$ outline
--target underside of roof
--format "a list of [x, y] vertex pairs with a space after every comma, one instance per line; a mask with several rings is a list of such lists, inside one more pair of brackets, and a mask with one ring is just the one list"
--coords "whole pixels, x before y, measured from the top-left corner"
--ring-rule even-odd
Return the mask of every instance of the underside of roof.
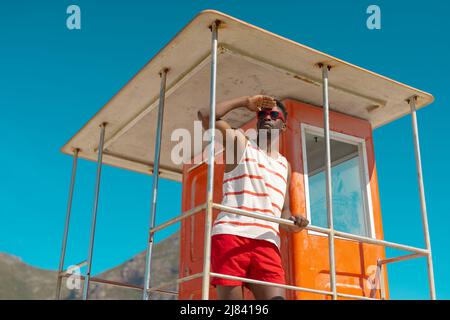
[[[178, 141], [170, 141], [176, 129], [186, 129], [194, 136], [194, 124], [198, 110], [209, 111], [210, 88], [211, 34], [209, 27], [216, 19], [220, 21], [218, 36], [219, 43], [218, 54], [216, 102], [233, 98], [257, 94], [266, 94], [282, 99], [293, 99], [318, 106], [322, 104], [321, 70], [316, 64], [323, 63], [332, 66], [329, 75], [329, 93], [330, 109], [367, 120], [374, 129], [410, 113], [406, 99], [417, 96], [417, 110], [433, 102], [433, 96], [426, 93], [330, 56], [216, 11], [208, 10], [200, 13], [187, 25], [145, 66], [74, 136], [60, 150], [67, 154], [73, 154], [74, 147], [80, 149], [79, 157], [97, 162], [97, 149], [101, 124], [107, 122], [106, 129], [103, 162], [110, 165], [143, 173], [152, 174], [161, 78], [159, 72], [168, 67], [161, 148], [160, 177], [181, 181], [182, 165], [171, 160], [171, 152]], [[236, 128], [251, 120], [254, 114], [245, 109], [235, 109], [225, 117]], [[196, 153], [192, 145], [191, 151], [192, 157]]]

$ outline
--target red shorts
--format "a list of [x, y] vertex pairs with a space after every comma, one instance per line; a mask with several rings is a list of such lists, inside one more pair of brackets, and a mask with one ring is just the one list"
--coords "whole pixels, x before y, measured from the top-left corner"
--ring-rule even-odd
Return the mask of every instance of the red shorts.
[[[278, 247], [273, 243], [266, 240], [253, 239], [235, 235], [227, 234], [219, 234], [212, 236], [211, 244], [211, 271], [217, 273], [264, 281], [285, 284], [285, 274], [282, 265], [280, 253]], [[240, 286], [244, 283], [238, 280], [234, 280], [212, 277], [211, 283], [215, 288], [216, 285], [231, 286]], [[246, 282], [244, 285], [249, 286]]]

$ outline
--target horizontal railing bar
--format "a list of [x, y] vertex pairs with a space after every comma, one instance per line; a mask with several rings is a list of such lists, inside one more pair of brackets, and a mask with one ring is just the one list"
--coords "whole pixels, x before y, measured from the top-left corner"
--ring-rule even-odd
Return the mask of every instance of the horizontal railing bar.
[[408, 260], [412, 259], [426, 256], [426, 254], [414, 253], [416, 254], [411, 254], [397, 257], [384, 259], [381, 259], [379, 262], [380, 265], [391, 263]]
[[[143, 290], [143, 288], [142, 286], [125, 283], [110, 280], [102, 279], [97, 277], [93, 277], [89, 279], [91, 280], [89, 281], [97, 283], [107, 284], [115, 286], [129, 288], [139, 290]], [[85, 276], [81, 275], [78, 275], [79, 279], [83, 281], [85, 280]], [[71, 274], [66, 274], [62, 276], [65, 277], [69, 277], [74, 275]]]
[[[242, 281], [250, 283], [260, 284], [270, 286], [283, 288], [291, 290], [308, 292], [311, 293], [327, 295], [332, 295], [332, 293], [328, 291], [318, 290], [295, 286], [278, 284], [269, 282], [239, 277], [216, 273], [211, 273], [211, 276], [229, 279]], [[198, 273], [171, 282], [159, 287], [154, 287], [149, 289], [149, 292], [158, 292], [164, 294], [174, 295], [178, 295], [179, 292], [168, 290], [163, 290], [162, 288], [170, 285], [188, 281], [201, 277], [203, 273]], [[94, 277], [90, 279], [93, 283], [97, 283], [106, 284], [119, 287], [128, 288], [142, 291], [144, 287], [137, 285], [130, 284]], [[341, 293], [337, 293], [338, 296], [366, 300], [378, 300], [376, 299], [360, 296], [350, 295]], [[80, 276], [81, 281], [85, 279], [84, 276]]]
[[86, 260], [81, 262], [77, 264], [75, 265], [79, 267], [80, 267], [80, 268], [87, 265], [87, 261]]
[[[94, 277], [89, 280], [92, 282], [97, 283], [106, 284], [114, 286], [143, 291], [143, 287], [142, 286], [125, 283], [109, 280]], [[178, 295], [179, 293], [175, 291], [158, 289], [159, 288], [156, 288], [151, 291], [162, 293], [163, 294]], [[80, 274], [80, 279], [84, 281], [85, 277], [81, 275]], [[70, 275], [65, 275], [68, 276]]]
[[[351, 234], [344, 232], [334, 230], [333, 234], [340, 237], [348, 239], [376, 245], [379, 245], [402, 250], [423, 254], [428, 254], [427, 250], [410, 246], [395, 243], [382, 240], [365, 237]], [[290, 220], [270, 216], [245, 210], [235, 208], [227, 206], [222, 205], [217, 203], [213, 203], [213, 208], [233, 213], [256, 218], [263, 220], [281, 224], [290, 226], [294, 226], [294, 222]], [[327, 228], [323, 228], [315, 226], [308, 226], [304, 229], [322, 233], [326, 234], [330, 234], [331, 230]]]
[[202, 271], [201, 273], [199, 273], [188, 276], [178, 279], [171, 281], [162, 285], [149, 288], [148, 292], [152, 292], [160, 289], [163, 288], [170, 286], [174, 284], [179, 284], [183, 282], [189, 281], [200, 277], [204, 274], [203, 273]]
[[337, 296], [342, 297], [348, 298], [352, 298], [360, 300], [374, 300], [379, 301], [380, 299], [373, 298], [362, 296], [346, 294], [341, 293], [337, 293]]
[[272, 222], [277, 223], [282, 225], [293, 226], [295, 225], [293, 221], [285, 219], [262, 214], [236, 208], [231, 207], [216, 203], [213, 203], [213, 208], [245, 216], [257, 218], [263, 220]]
[[[107, 284], [115, 286], [124, 287], [138, 290], [142, 291], [143, 290], [143, 286], [141, 286], [130, 284], [103, 279], [93, 277], [90, 281], [100, 283]], [[169, 290], [156, 289], [152, 290], [160, 293], [167, 294], [178, 295], [178, 292], [173, 291]]]
[[156, 290], [152, 290], [152, 292], [155, 292], [163, 294], [174, 295], [179, 295], [179, 292], [175, 291], [168, 290], [158, 289], [154, 289]]
[[83, 266], [87, 265], [87, 261], [83, 261], [79, 263], [71, 266], [66, 269], [60, 272], [59, 276], [64, 276], [62, 275], [67, 274], [68, 271], [72, 269], [74, 269], [74, 267], [82, 268]]
[[150, 230], [150, 233], [156, 233], [156, 232], [176, 223], [202, 210], [206, 208], [206, 203], [204, 203], [200, 205], [184, 212], [179, 216], [170, 220], [167, 221], [155, 227]]
[[397, 249], [413, 252], [424, 254], [428, 254], [428, 251], [425, 249], [418, 248], [410, 246], [395, 243], [382, 240], [369, 238], [355, 235], [335, 230], [334, 234], [341, 237], [353, 240], [355, 240], [371, 244], [384, 246]]
[[[278, 287], [291, 290], [308, 292], [311, 293], [327, 295], [332, 295], [332, 292], [326, 291], [307, 288], [296, 286], [285, 285], [273, 283], [270, 282], [251, 279], [233, 276], [223, 274], [215, 273], [211, 273], [211, 276], [228, 279], [241, 281], [245, 282], [265, 285], [274, 287]], [[337, 293], [338, 296], [363, 300], [379, 300], [377, 299], [361, 296], [346, 294], [341, 293]]]
[[240, 277], [227, 275], [218, 273], [211, 272], [210, 275], [213, 277], [223, 278], [226, 279], [237, 280], [249, 283], [260, 284], [269, 286], [273, 287], [277, 287], [291, 290], [300, 291], [304, 291], [306, 292], [326, 295], [332, 295], [333, 293], [329, 291], [325, 291], [295, 286], [279, 284], [270, 282]]
[[116, 281], [109, 280], [93, 277], [89, 280], [92, 282], [106, 284], [114, 286], [128, 288], [138, 290], [143, 290], [143, 288], [142, 286], [125, 283], [120, 282]]

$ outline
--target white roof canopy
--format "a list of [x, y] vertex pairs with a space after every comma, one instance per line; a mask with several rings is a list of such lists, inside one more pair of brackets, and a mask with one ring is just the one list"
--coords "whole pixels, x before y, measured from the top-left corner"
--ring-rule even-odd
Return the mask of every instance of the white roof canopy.
[[[208, 10], [200, 13], [187, 25], [154, 57], [92, 118], [60, 150], [71, 155], [74, 148], [80, 148], [79, 157], [96, 161], [101, 122], [107, 122], [106, 129], [103, 162], [118, 167], [151, 174], [154, 155], [157, 113], [161, 80], [159, 72], [168, 67], [164, 116], [161, 148], [160, 171], [161, 177], [181, 181], [182, 165], [173, 164], [170, 157], [172, 148], [177, 142], [171, 142], [171, 133], [178, 128], [185, 128], [193, 132], [193, 122], [199, 109], [205, 111], [209, 110], [211, 32], [209, 27], [216, 19], [221, 21], [218, 34], [217, 102], [245, 95], [264, 94], [271, 95], [281, 99], [290, 98], [318, 106], [322, 105], [321, 70], [316, 64], [324, 63], [333, 67], [329, 73], [329, 91], [330, 109], [368, 120], [375, 129], [411, 112], [405, 100], [417, 95], [416, 109], [424, 107], [435, 100], [432, 95], [361, 68], [216, 11]], [[233, 126], [239, 127], [249, 121], [254, 115], [247, 110], [237, 109], [226, 116]]]

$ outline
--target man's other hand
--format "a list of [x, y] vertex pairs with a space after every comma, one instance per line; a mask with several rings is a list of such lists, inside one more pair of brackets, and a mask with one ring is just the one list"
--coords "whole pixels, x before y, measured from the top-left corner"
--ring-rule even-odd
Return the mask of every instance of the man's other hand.
[[290, 220], [294, 222], [295, 224], [295, 226], [291, 228], [293, 232], [299, 232], [309, 225], [309, 221], [304, 217], [300, 215], [296, 216], [290, 216], [288, 220]]

